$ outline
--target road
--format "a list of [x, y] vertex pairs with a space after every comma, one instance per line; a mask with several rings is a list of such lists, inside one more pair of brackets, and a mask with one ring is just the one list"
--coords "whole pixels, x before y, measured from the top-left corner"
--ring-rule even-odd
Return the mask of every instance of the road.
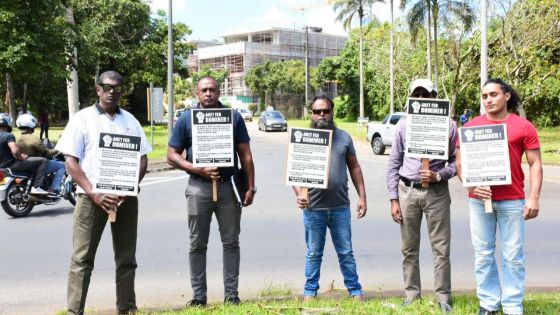
[[[254, 297], [264, 288], [271, 286], [289, 286], [296, 293], [301, 293], [304, 280], [305, 247], [301, 212], [295, 206], [295, 198], [290, 187], [284, 185], [283, 176], [287, 134], [280, 132], [270, 133], [258, 132], [254, 122], [249, 124], [252, 149], [256, 166], [258, 193], [252, 206], [243, 210], [241, 241], [242, 262], [241, 266], [240, 293], [242, 298]], [[67, 275], [71, 251], [72, 206], [65, 201], [56, 206], [39, 206], [26, 218], [14, 219], [2, 213], [0, 219], [0, 314], [51, 314], [65, 308]], [[183, 195], [187, 177], [183, 172], [169, 171], [148, 175], [143, 183], [140, 198], [139, 232], [137, 258], [139, 265], [136, 278], [137, 300], [140, 307], [178, 306], [190, 299], [187, 259], [188, 239], [186, 202]], [[398, 291], [402, 289], [402, 281], [399, 227], [390, 219], [388, 195], [385, 186], [385, 169], [388, 156], [374, 156], [367, 143], [357, 141], [358, 157], [364, 173], [368, 197], [368, 215], [361, 220], [353, 219], [353, 242], [361, 284], [368, 290], [377, 292], [381, 290]], [[560, 281], [560, 252], [558, 227], [560, 223], [558, 196], [560, 192], [560, 168], [553, 168], [554, 176], [546, 176], [541, 199], [541, 215], [526, 224], [527, 287], [540, 288], [558, 288]], [[471, 290], [475, 288], [473, 268], [473, 253], [469, 234], [467, 200], [464, 190], [457, 179], [452, 179], [450, 187], [452, 194], [452, 275], [453, 289]], [[88, 308], [95, 310], [109, 310], [115, 307], [113, 255], [109, 229], [107, 228], [99, 248], [87, 302]], [[221, 247], [217, 227], [214, 221], [208, 252], [208, 269], [209, 297], [211, 301], [223, 300]], [[330, 240], [326, 246], [320, 284], [323, 291], [334, 279], [334, 288], [344, 288], [333, 246]], [[423, 287], [429, 291], [433, 286], [432, 257], [424, 224], [422, 230], [421, 264]], [[352, 187], [351, 199], [356, 201], [356, 195]]]

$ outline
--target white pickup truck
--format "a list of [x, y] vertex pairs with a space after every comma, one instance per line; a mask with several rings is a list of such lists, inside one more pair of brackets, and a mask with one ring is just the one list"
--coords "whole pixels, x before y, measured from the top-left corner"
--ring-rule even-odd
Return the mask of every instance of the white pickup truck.
[[367, 125], [367, 137], [369, 143], [370, 141], [374, 155], [383, 155], [386, 147], [392, 145], [395, 132], [396, 125], [399, 120], [405, 116], [405, 112], [395, 112], [395, 113], [386, 115], [381, 123], [377, 122], [372, 122]]

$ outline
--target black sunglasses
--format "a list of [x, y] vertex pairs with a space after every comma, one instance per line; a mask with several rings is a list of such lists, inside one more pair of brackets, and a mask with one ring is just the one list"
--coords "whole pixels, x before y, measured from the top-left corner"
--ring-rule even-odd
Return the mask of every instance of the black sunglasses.
[[102, 89], [105, 92], [109, 92], [112, 90], [117, 93], [121, 93], [122, 91], [122, 85], [101, 84], [100, 84], [99, 85]]
[[416, 98], [432, 98], [432, 94], [426, 91], [416, 91], [411, 94], [411, 97]]
[[326, 115], [331, 114], [332, 110], [333, 109], [312, 109], [312, 113], [316, 115], [320, 115], [322, 114]]

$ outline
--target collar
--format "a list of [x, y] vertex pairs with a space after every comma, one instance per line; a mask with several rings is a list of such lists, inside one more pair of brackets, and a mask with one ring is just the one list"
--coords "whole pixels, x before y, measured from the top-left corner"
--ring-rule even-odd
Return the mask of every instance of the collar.
[[[99, 102], [97, 102], [96, 101], [95, 106], [97, 110], [98, 114], [107, 114], [107, 115], [109, 114], [105, 112], [99, 104]], [[122, 114], [120, 107], [117, 104], [117, 107], [115, 113], [116, 114]]]

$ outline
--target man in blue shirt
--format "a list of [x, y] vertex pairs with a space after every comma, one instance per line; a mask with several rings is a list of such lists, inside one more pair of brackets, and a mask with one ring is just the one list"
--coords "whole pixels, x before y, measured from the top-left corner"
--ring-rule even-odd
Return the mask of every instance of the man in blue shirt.
[[[240, 206], [234, 202], [235, 198], [230, 179], [238, 170], [238, 157], [247, 177], [248, 190], [241, 198], [245, 206], [251, 205], [256, 191], [254, 176], [254, 166], [249, 143], [250, 139], [243, 119], [237, 111], [233, 111], [234, 139], [234, 167], [194, 167], [192, 161], [192, 134], [191, 117], [192, 111], [187, 110], [178, 119], [168, 144], [167, 158], [168, 163], [179, 169], [186, 171], [190, 176], [185, 194], [187, 199], [188, 211], [188, 221], [190, 233], [190, 245], [189, 258], [191, 285], [193, 290], [193, 298], [186, 306], [206, 306], [207, 300], [206, 254], [212, 216], [213, 212], [218, 222], [223, 247], [225, 303], [239, 304], [238, 287], [240, 256], [239, 240], [241, 212]], [[197, 84], [197, 94], [199, 101], [198, 107], [203, 109], [220, 108], [225, 108], [219, 101], [220, 92], [218, 82], [213, 77], [203, 77]], [[215, 203], [212, 197], [212, 181], [218, 181], [218, 197]], [[183, 151], [187, 151], [187, 157], [183, 156]]]

